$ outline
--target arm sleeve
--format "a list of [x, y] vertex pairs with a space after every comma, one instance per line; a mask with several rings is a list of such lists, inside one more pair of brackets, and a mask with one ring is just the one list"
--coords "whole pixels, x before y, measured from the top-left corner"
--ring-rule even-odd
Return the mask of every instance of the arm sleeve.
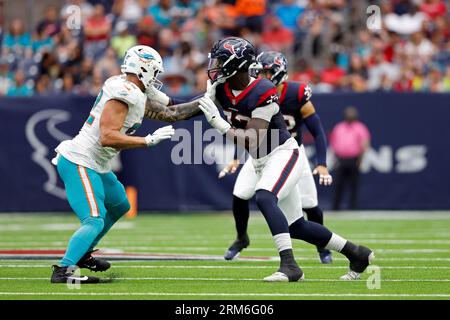
[[253, 118], [257, 118], [262, 119], [268, 122], [270, 122], [273, 116], [274, 115], [279, 112], [279, 106], [276, 102], [272, 102], [266, 106], [257, 108], [252, 111], [251, 116]]
[[321, 165], [326, 166], [326, 162], [327, 142], [326, 135], [324, 131], [323, 126], [319, 117], [316, 113], [315, 113], [310, 116], [304, 119], [305, 124], [308, 129], [314, 137], [316, 149], [317, 159], [317, 165]]

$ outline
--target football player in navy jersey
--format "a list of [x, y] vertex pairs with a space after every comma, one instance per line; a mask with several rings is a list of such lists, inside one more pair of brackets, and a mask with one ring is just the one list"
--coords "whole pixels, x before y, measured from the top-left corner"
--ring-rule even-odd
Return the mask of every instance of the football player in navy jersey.
[[[301, 176], [300, 163], [300, 150], [296, 140], [289, 133], [279, 107], [277, 89], [269, 79], [263, 78], [256, 79], [249, 76], [249, 68], [256, 58], [254, 46], [244, 39], [231, 37], [216, 42], [209, 55], [210, 62], [208, 68], [209, 84], [206, 95], [199, 100], [199, 106], [210, 125], [235, 143], [245, 148], [251, 156], [256, 178], [254, 186], [256, 202], [268, 224], [280, 256], [280, 266], [278, 271], [263, 279], [267, 281], [297, 281], [305, 276], [293, 256], [291, 237], [343, 253], [350, 261], [350, 271], [341, 279], [357, 279], [367, 267], [373, 257], [373, 253], [370, 249], [353, 244], [319, 224], [305, 220], [302, 213], [300, 192], [298, 188], [298, 183]], [[223, 109], [228, 121], [222, 118], [217, 105]]]
[[[287, 60], [282, 53], [274, 51], [267, 51], [258, 55], [256, 62], [250, 68], [250, 74], [255, 77], [266, 78], [270, 80], [276, 85], [280, 97], [279, 102], [282, 113], [288, 129], [293, 137], [295, 137], [300, 147], [300, 168], [302, 172], [299, 184], [302, 207], [309, 220], [323, 225], [323, 213], [318, 204], [316, 187], [307, 157], [306, 157], [303, 145], [302, 124], [306, 126], [315, 139], [317, 162], [314, 173], [320, 175], [319, 184], [329, 185], [333, 182], [326, 166], [326, 153], [327, 145], [326, 136], [321, 122], [310, 99], [312, 94], [310, 87], [306, 84], [291, 81], [287, 81]], [[233, 214], [235, 219], [237, 234], [237, 238], [228, 249], [223, 257], [227, 260], [231, 260], [237, 257], [241, 251], [249, 245], [249, 238], [247, 232], [247, 228], [249, 216], [249, 207], [248, 200], [255, 194], [254, 187], [255, 173], [250, 157], [239, 173], [233, 191]], [[332, 259], [330, 250], [318, 246], [319, 258], [322, 263], [331, 263]], [[240, 160], [234, 160], [229, 166], [224, 169], [223, 173], [235, 172]]]

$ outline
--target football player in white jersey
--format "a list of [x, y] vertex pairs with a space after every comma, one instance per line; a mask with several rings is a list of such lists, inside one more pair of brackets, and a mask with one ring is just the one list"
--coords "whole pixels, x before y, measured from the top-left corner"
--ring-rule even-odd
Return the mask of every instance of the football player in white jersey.
[[97, 283], [100, 279], [96, 277], [78, 277], [73, 274], [77, 267], [89, 269], [93, 271], [105, 271], [111, 266], [107, 261], [92, 257], [93, 248], [115, 223], [129, 210], [130, 206], [124, 188], [110, 168], [110, 160], [123, 149], [150, 147], [172, 137], [174, 130], [172, 126], [163, 127], [143, 137], [132, 136], [141, 124], [144, 117], [171, 122], [189, 118], [199, 112], [197, 101], [172, 106], [169, 97], [159, 91], [161, 84], [156, 77], [164, 71], [162, 60], [158, 52], [147, 46], [135, 46], [128, 50], [121, 67], [122, 75], [112, 77], [107, 79], [99, 94], [89, 115], [78, 135], [71, 140], [63, 141], [56, 149], [57, 155], [52, 161], [57, 167], [58, 172], [64, 183], [69, 204], [80, 220], [81, 226], [70, 239], [67, 250], [59, 265], [53, 265], [52, 283], [76, 282], [81, 283]]

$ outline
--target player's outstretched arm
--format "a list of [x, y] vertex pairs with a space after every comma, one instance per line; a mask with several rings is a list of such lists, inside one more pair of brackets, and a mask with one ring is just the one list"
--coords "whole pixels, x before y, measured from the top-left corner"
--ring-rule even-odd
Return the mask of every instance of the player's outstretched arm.
[[257, 117], [251, 118], [246, 127], [246, 129], [238, 129], [234, 128], [225, 120], [221, 116], [215, 103], [211, 100], [209, 96], [207, 94], [199, 100], [199, 107], [203, 112], [210, 125], [218, 130], [221, 134], [225, 134], [228, 139], [233, 141], [237, 144], [244, 147], [248, 150], [255, 150], [265, 138], [267, 131], [270, 122]]
[[158, 120], [172, 123], [177, 121], [184, 120], [188, 119], [200, 113], [201, 111], [198, 106], [198, 99], [193, 101], [188, 102], [169, 106], [165, 105], [161, 102], [156, 100], [147, 99], [145, 113], [144, 115], [146, 118]]
[[170, 126], [157, 129], [153, 134], [150, 134], [145, 137], [141, 137], [129, 136], [121, 132], [120, 131], [123, 126], [125, 120], [128, 112], [128, 105], [122, 101], [116, 100], [109, 100], [104, 107], [100, 121], [100, 142], [103, 147], [110, 147], [121, 150], [126, 149], [144, 147], [156, 145], [163, 140], [170, 139], [174, 133], [174, 129]]

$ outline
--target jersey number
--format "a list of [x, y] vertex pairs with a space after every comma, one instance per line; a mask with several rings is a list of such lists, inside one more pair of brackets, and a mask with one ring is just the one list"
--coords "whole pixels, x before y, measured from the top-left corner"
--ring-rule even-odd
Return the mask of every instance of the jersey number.
[[229, 111], [224, 110], [224, 113], [227, 119], [227, 121], [237, 128], [245, 128], [250, 120], [251, 118], [244, 116], [235, 112]]

